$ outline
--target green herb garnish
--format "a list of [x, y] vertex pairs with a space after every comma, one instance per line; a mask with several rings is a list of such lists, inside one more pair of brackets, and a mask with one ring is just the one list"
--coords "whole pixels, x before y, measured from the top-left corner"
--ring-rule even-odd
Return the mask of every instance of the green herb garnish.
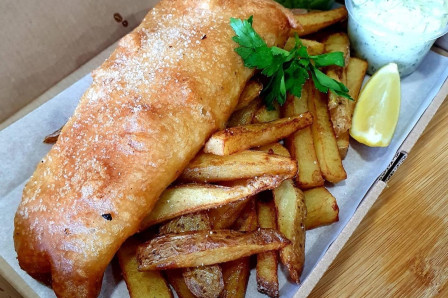
[[245, 20], [230, 18], [230, 24], [236, 34], [232, 39], [241, 46], [234, 50], [240, 55], [243, 60], [246, 67], [258, 69], [264, 75], [268, 78], [268, 82], [264, 87], [262, 93], [266, 106], [270, 109], [274, 109], [273, 104], [275, 100], [281, 105], [285, 104], [287, 92], [300, 98], [303, 85], [310, 76], [311, 76], [316, 88], [321, 92], [327, 93], [329, 90], [340, 96], [353, 100], [348, 93], [348, 88], [341, 83], [327, 76], [317, 68], [333, 65], [344, 66], [344, 60], [343, 53], [339, 52], [335, 52], [319, 55], [314, 55], [310, 56], [297, 35], [295, 37], [295, 45], [293, 49], [289, 51], [276, 47], [268, 47], [265, 42], [252, 27], [253, 18], [252, 16]]

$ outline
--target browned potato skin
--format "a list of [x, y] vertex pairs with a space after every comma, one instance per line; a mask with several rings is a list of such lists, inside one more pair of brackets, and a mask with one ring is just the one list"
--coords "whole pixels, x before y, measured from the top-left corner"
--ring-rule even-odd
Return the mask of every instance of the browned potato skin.
[[[328, 92], [328, 106], [332, 122], [336, 137], [338, 137], [342, 134], [350, 129], [351, 123], [351, 117], [349, 104], [349, 100], [343, 97], [339, 96], [332, 92]], [[344, 56], [345, 66], [347, 66], [350, 58], [350, 43], [347, 34], [342, 32], [339, 32], [328, 35], [323, 42], [327, 53], [334, 52], [342, 52]], [[341, 82], [345, 85], [347, 85], [346, 72], [346, 67], [335, 66], [331, 66], [327, 68], [326, 74], [337, 81]]]
[[[244, 298], [245, 296], [250, 270], [250, 257], [246, 257], [233, 261], [227, 262], [222, 264], [223, 275], [224, 279], [224, 285], [223, 298]], [[254, 231], [257, 227], [257, 216], [255, 208], [254, 199], [252, 199], [248, 202], [235, 223], [233, 228], [242, 231]]]
[[[368, 66], [367, 62], [361, 59], [353, 57], [350, 57], [349, 62], [347, 66], [346, 73], [347, 87], [349, 91], [350, 96], [355, 100], [351, 101], [348, 101], [350, 118], [352, 117], [355, 106], [358, 99], [359, 95], [366, 72]], [[336, 138], [340, 154], [343, 160], [346, 156], [349, 145], [349, 132], [347, 131]]]
[[256, 194], [262, 191], [275, 188], [284, 180], [291, 177], [285, 176], [262, 176], [244, 181], [240, 184], [232, 186], [224, 186], [205, 184], [187, 184], [167, 189], [161, 196], [152, 212], [141, 222], [140, 230], [144, 230], [152, 225], [163, 222], [181, 215], [200, 211], [221, 206]]
[[328, 11], [313, 12], [304, 14], [299, 14], [295, 15], [296, 21], [301, 25], [297, 28], [290, 31], [290, 35], [292, 36], [296, 33], [301, 36], [316, 32], [322, 29], [342, 21], [346, 19], [348, 15], [347, 9], [344, 6]]
[[276, 120], [280, 118], [280, 109], [279, 105], [275, 102], [274, 103], [274, 109], [270, 110], [264, 105], [257, 110], [253, 118], [252, 124], [253, 123], [261, 123], [270, 122]]
[[[262, 253], [257, 255], [256, 275], [258, 291], [266, 294], [271, 297], [279, 297], [279, 287], [277, 271], [278, 269], [278, 256], [276, 251]], [[275, 229], [277, 228], [275, 206], [272, 200], [267, 202], [259, 200], [257, 202], [257, 210], [258, 226], [261, 228], [270, 228]]]
[[208, 212], [209, 217], [212, 225], [212, 229], [226, 229], [232, 226], [238, 218], [242, 211], [252, 198], [249, 197], [244, 199], [224, 205], [220, 207], [211, 209]]
[[[308, 54], [311, 55], [318, 55], [323, 54], [325, 50], [325, 46], [323, 43], [313, 40], [303, 39], [301, 38], [300, 40], [302, 43], [307, 49]], [[288, 50], [289, 51], [293, 49], [295, 45], [295, 37], [290, 37], [287, 41], [284, 47], [284, 49]]]
[[173, 270], [169, 270], [165, 271], [165, 276], [169, 283], [174, 289], [179, 298], [195, 298], [195, 297], [188, 288], [186, 284], [182, 273], [183, 269], [175, 269]]
[[224, 130], [214, 133], [206, 143], [204, 148], [204, 152], [219, 155], [228, 155], [251, 148], [261, 146], [275, 142], [288, 136], [294, 132], [310, 125], [313, 120], [310, 112], [292, 117], [284, 118], [267, 123], [250, 124], [242, 126], [228, 128]]
[[[212, 265], [208, 266], [202, 266], [191, 268], [185, 268], [183, 271], [183, 275], [185, 283], [188, 288], [195, 297], [208, 298], [219, 297], [219, 296], [223, 290], [224, 286], [222, 271], [219, 265]], [[189, 214], [176, 218], [161, 226], [159, 230], [160, 234], [185, 232], [188, 231], [196, 231], [211, 230], [210, 220], [206, 212], [201, 212], [203, 213]]]
[[252, 123], [252, 121], [256, 112], [261, 104], [261, 100], [258, 98], [249, 103], [247, 106], [239, 110], [234, 112], [230, 117], [227, 123], [227, 127], [233, 127], [245, 125]]
[[131, 298], [155, 297], [168, 298], [173, 297], [171, 290], [160, 272], [156, 271], [141, 272], [137, 270], [137, 261], [136, 254], [137, 246], [142, 243], [132, 236], [124, 243], [118, 251], [117, 255], [123, 277], [125, 281]]
[[326, 95], [322, 94], [314, 88], [311, 88], [312, 92], [308, 99], [308, 107], [314, 119], [311, 129], [316, 153], [323, 177], [329, 182], [336, 183], [346, 179], [347, 175], [343, 167], [331, 121], [327, 105]]
[[237, 106], [236, 105], [235, 111], [242, 110], [240, 109], [244, 108], [249, 105], [250, 101], [251, 102], [259, 96], [263, 88], [263, 85], [256, 81], [252, 80], [247, 83], [240, 96]]
[[[299, 188], [306, 189], [324, 185], [324, 181], [316, 154], [311, 128], [312, 127], [307, 127], [294, 133], [285, 140], [285, 144], [292, 156], [297, 162], [298, 166], [298, 173], [295, 180]], [[283, 112], [285, 116], [289, 116], [302, 113], [308, 111], [308, 97], [312, 87], [311, 83], [309, 80], [303, 87], [301, 97], [289, 96], [287, 101], [283, 108]]]
[[305, 219], [305, 226], [307, 230], [309, 230], [323, 226], [331, 224], [338, 221], [339, 208], [336, 200], [328, 190], [324, 186], [304, 191], [306, 210], [307, 208], [307, 215]]
[[304, 222], [306, 215], [306, 208], [304, 202], [304, 196], [300, 189], [294, 187], [293, 181], [289, 179], [283, 182], [279, 187], [273, 190], [274, 199], [277, 215], [278, 231], [291, 241], [291, 244], [280, 250], [280, 260], [286, 267], [289, 273], [290, 278], [294, 283], [299, 283], [305, 260], [305, 227]]
[[216, 264], [230, 261], [255, 254], [267, 251], [280, 249], [291, 243], [279, 233], [272, 229], [259, 229], [253, 232], [242, 232], [230, 230], [204, 231], [188, 232], [162, 235], [155, 238], [138, 247], [137, 253], [138, 257], [139, 267], [141, 271], [192, 267]]
[[191, 162], [180, 176], [180, 180], [188, 182], [199, 182], [206, 183], [210, 182], [231, 181], [265, 175], [294, 175], [297, 171], [297, 165], [294, 160], [280, 156], [267, 154], [262, 152], [250, 150], [246, 150], [231, 155], [221, 156], [205, 153], [201, 153]]

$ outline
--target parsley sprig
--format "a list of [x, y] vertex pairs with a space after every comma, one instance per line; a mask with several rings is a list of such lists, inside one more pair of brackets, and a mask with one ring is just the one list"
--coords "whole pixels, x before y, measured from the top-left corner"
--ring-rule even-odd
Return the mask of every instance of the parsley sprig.
[[318, 55], [309, 55], [306, 48], [301, 42], [297, 34], [295, 37], [295, 45], [293, 49], [288, 51], [278, 47], [268, 47], [265, 42], [252, 27], [253, 18], [252, 16], [245, 20], [230, 18], [230, 24], [236, 35], [232, 39], [240, 46], [234, 50], [242, 57], [245, 67], [254, 68], [262, 71], [260, 73], [268, 78], [268, 82], [264, 87], [261, 95], [264, 97], [264, 102], [269, 109], [273, 109], [273, 104], [275, 100], [281, 105], [285, 104], [287, 92], [300, 98], [303, 85], [311, 76], [315, 86], [320, 92], [326, 93], [330, 90], [340, 96], [353, 100], [348, 93], [347, 87], [343, 84], [325, 75], [319, 68], [333, 65], [344, 66], [344, 58], [342, 52], [335, 52]]

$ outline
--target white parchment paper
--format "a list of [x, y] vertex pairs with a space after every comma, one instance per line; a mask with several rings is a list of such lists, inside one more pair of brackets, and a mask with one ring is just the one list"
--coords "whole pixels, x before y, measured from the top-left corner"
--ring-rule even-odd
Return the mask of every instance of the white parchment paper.
[[[386, 148], [369, 148], [352, 140], [344, 165], [348, 175], [346, 180], [334, 186], [328, 185], [329, 189], [337, 199], [340, 209], [339, 222], [330, 226], [317, 229], [307, 232], [306, 249], [306, 262], [302, 278], [304, 280], [348, 221], [371, 186], [387, 167], [408, 134], [437, 93], [448, 75], [448, 59], [431, 51], [416, 72], [402, 80], [402, 102], [399, 121], [394, 138], [390, 146]], [[0, 254], [6, 261], [40, 297], [55, 297], [51, 289], [37, 282], [19, 268], [13, 245], [13, 221], [15, 212], [20, 201], [24, 184], [33, 172], [36, 165], [52, 146], [41, 143], [44, 137], [62, 126], [73, 112], [79, 99], [91, 82], [91, 77], [88, 75], [25, 117], [0, 132]], [[128, 293], [116, 263], [112, 262], [105, 274], [101, 297], [127, 297]], [[287, 282], [285, 273], [281, 270], [279, 276], [282, 297], [292, 296], [299, 286]], [[248, 297], [263, 296], [257, 292], [254, 272], [251, 273], [248, 289]]]

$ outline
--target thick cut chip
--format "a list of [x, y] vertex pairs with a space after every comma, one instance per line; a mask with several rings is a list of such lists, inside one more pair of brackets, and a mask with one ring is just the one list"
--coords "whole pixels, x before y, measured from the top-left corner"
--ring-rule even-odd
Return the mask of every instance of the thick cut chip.
[[233, 186], [225, 186], [205, 184], [189, 184], [168, 188], [162, 195], [151, 212], [141, 223], [140, 230], [143, 230], [155, 224], [163, 222], [181, 215], [214, 208], [252, 196], [262, 191], [275, 188], [284, 180], [290, 178], [289, 176], [261, 176], [247, 180]]
[[258, 97], [261, 92], [263, 88], [263, 85], [256, 81], [252, 80], [247, 83], [240, 96], [238, 104], [234, 111], [236, 111], [240, 110], [245, 107], [249, 105], [250, 101], [251, 102]]
[[276, 155], [271, 155], [257, 151], [247, 150], [233, 154], [224, 156], [220, 156], [212, 154], [202, 153], [197, 156], [187, 167], [181, 175], [179, 180], [190, 182], [201, 182], [205, 183], [210, 182], [231, 181], [265, 175], [294, 175], [297, 171], [297, 166], [295, 161], [291, 159]]
[[300, 189], [294, 187], [293, 181], [289, 179], [282, 183], [279, 187], [273, 190], [274, 200], [277, 213], [277, 217], [278, 229], [285, 237], [291, 241], [289, 245], [280, 250], [280, 260], [285, 265], [288, 270], [290, 278], [294, 282], [299, 283], [305, 260], [305, 227], [304, 222], [306, 215], [306, 208], [304, 202], [304, 196]]
[[327, 106], [326, 95], [321, 93], [313, 87], [312, 90], [311, 96], [308, 97], [308, 107], [314, 119], [311, 129], [317, 158], [320, 166], [323, 177], [329, 182], [336, 183], [346, 179], [347, 175], [343, 167], [342, 162], [337, 145], [336, 139]]
[[296, 21], [301, 25], [297, 28], [290, 31], [290, 35], [292, 36], [296, 33], [301, 36], [316, 32], [322, 29], [337, 23], [343, 21], [347, 18], [348, 14], [347, 9], [343, 6], [332, 10], [326, 11], [313, 12], [305, 14], [296, 14], [295, 17]]
[[305, 203], [307, 211], [307, 215], [305, 221], [305, 226], [307, 230], [313, 229], [319, 227], [331, 224], [338, 221], [339, 209], [336, 200], [332, 194], [324, 187], [316, 188], [304, 191], [305, 199]]
[[310, 125], [313, 120], [309, 112], [292, 117], [284, 118], [267, 123], [260, 123], [228, 128], [212, 135], [205, 145], [204, 152], [219, 155], [228, 155], [251, 148], [260, 146], [275, 142], [288, 136], [294, 132]]
[[261, 100], [258, 98], [249, 103], [247, 106], [239, 110], [234, 112], [230, 117], [227, 123], [227, 127], [233, 127], [245, 125], [252, 123], [252, 121], [256, 112], [261, 104]]
[[[262, 253], [257, 255], [256, 276], [258, 291], [266, 294], [271, 297], [279, 297], [279, 287], [277, 271], [278, 269], [278, 255], [276, 251]], [[259, 200], [257, 203], [257, 210], [258, 226], [261, 228], [269, 228], [276, 229], [277, 227], [275, 207], [273, 201], [266, 202]]]
[[290, 243], [289, 239], [284, 238], [280, 233], [273, 229], [259, 229], [252, 232], [244, 232], [229, 230], [203, 231], [189, 232], [161, 235], [139, 246], [137, 252], [138, 267], [140, 271], [194, 267], [199, 266], [216, 264], [236, 260], [240, 258], [268, 251], [281, 249]]
[[[315, 150], [311, 127], [307, 127], [294, 133], [286, 139], [286, 145], [293, 158], [297, 161], [298, 169], [298, 173], [296, 177], [297, 186], [302, 189], [306, 189], [324, 185], [324, 182]], [[289, 96], [284, 108], [284, 114], [287, 116], [303, 113], [308, 111], [308, 98], [311, 86], [309, 80], [303, 88], [301, 97]]]
[[124, 243], [118, 251], [117, 255], [124, 280], [125, 280], [130, 296], [130, 297], [135, 298], [154, 297], [169, 298], [173, 297], [172, 293], [167, 283], [161, 273], [157, 271], [141, 272], [137, 270], [138, 265], [136, 255], [137, 247], [140, 243], [135, 237], [131, 237]]

